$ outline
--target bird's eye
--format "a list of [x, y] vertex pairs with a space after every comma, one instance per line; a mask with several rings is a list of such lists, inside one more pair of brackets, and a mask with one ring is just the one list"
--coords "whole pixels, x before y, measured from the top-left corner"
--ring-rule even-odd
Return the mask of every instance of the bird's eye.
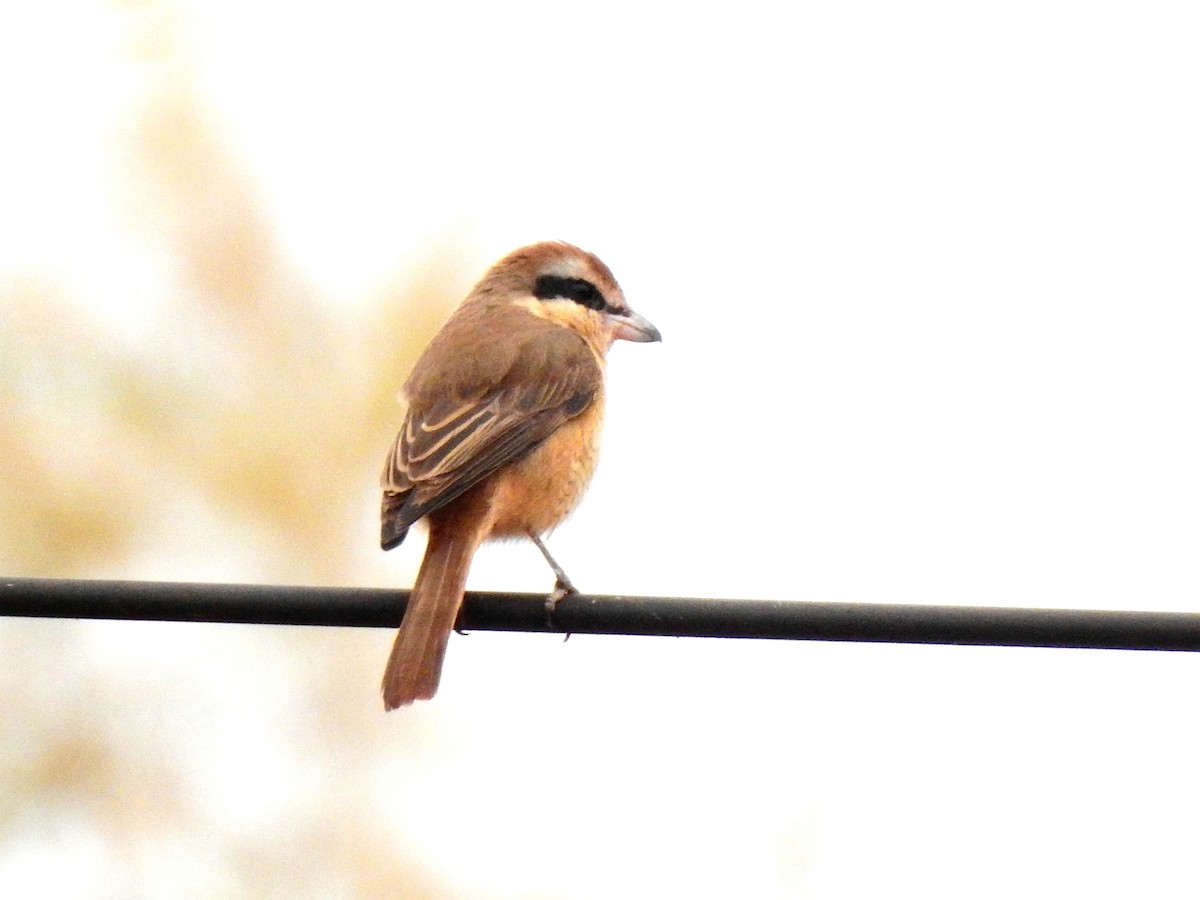
[[585, 279], [564, 277], [551, 275], [545, 275], [538, 278], [535, 285], [534, 294], [537, 298], [545, 300], [560, 298], [572, 300], [589, 309], [601, 311], [608, 305], [596, 286]]

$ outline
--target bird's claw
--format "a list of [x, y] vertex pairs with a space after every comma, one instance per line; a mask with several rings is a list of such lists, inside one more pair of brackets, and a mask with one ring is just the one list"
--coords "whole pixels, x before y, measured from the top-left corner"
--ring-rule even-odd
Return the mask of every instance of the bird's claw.
[[[553, 614], [559, 602], [566, 597], [579, 592], [565, 576], [559, 576], [556, 580], [554, 590], [546, 597], [545, 606], [546, 624], [548, 628], [554, 630]], [[564, 636], [564, 642], [570, 638], [570, 632]]]

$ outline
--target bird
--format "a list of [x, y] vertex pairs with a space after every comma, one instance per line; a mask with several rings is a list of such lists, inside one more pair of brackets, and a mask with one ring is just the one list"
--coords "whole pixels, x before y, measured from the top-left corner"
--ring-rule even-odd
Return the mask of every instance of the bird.
[[581, 499], [596, 466], [605, 400], [604, 384], [606, 356], [615, 341], [661, 342], [659, 329], [631, 309], [610, 269], [595, 255], [565, 242], [543, 242], [517, 249], [491, 267], [442, 326], [416, 362], [400, 394], [408, 407], [382, 472], [381, 547], [387, 551], [401, 544], [411, 526], [422, 518], [429, 528], [426, 550], [384, 673], [382, 692], [386, 711], [435, 696], [450, 634], [457, 624], [472, 556], [483, 542], [495, 539], [530, 537], [557, 577], [547, 607], [576, 590], [541, 539], [571, 513]]

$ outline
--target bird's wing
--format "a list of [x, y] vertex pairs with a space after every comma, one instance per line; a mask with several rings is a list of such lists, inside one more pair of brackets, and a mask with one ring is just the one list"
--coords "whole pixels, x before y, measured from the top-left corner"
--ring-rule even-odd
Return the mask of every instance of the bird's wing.
[[[385, 546], [395, 546], [413, 522], [453, 500], [493, 472], [527, 454], [569, 420], [587, 408], [599, 390], [602, 374], [599, 364], [583, 340], [572, 331], [517, 309], [519, 314], [484, 331], [495, 343], [483, 347], [471, 346], [477, 327], [455, 337], [453, 319], [434, 340], [406, 385], [410, 403], [405, 422], [387, 458], [382, 479], [384, 489], [383, 528]], [[453, 347], [453, 355], [441, 352]]]

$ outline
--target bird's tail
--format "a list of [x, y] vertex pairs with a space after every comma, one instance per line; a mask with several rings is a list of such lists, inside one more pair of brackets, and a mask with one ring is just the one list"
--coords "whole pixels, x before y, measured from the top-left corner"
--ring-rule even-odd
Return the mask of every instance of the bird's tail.
[[438, 528], [431, 524], [428, 546], [385, 670], [382, 686], [385, 709], [391, 710], [419, 699], [431, 699], [437, 691], [449, 636], [454, 627], [463, 598], [471, 560], [480, 539], [457, 528]]

